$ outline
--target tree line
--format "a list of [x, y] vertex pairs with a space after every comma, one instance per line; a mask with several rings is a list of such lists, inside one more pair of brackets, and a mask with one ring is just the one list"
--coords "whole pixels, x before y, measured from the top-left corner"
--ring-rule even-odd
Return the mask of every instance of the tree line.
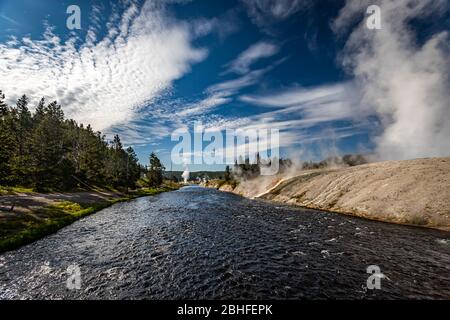
[[246, 180], [255, 178], [261, 175], [261, 168], [265, 166], [266, 167], [270, 167], [273, 161], [278, 161], [279, 165], [279, 171], [280, 173], [284, 172], [290, 168], [293, 164], [290, 159], [286, 159], [275, 157], [272, 159], [267, 159], [265, 160], [261, 159], [260, 154], [256, 152], [255, 158], [257, 163], [250, 163], [249, 157], [246, 157], [244, 161], [241, 157], [236, 161], [232, 170], [228, 165], [225, 170], [225, 181], [231, 180], [233, 176], [234, 177]]
[[[235, 178], [242, 180], [252, 179], [260, 176], [262, 167], [271, 165], [272, 161], [279, 161], [279, 173], [287, 172], [293, 165], [293, 163], [291, 159], [276, 158], [268, 160], [261, 160], [259, 153], [256, 153], [256, 163], [250, 163], [250, 160], [247, 156], [244, 161], [241, 156], [238, 162], [237, 159], [232, 170], [230, 166], [226, 166], [224, 174], [224, 181], [231, 181]], [[337, 166], [356, 166], [365, 164], [369, 162], [367, 158], [363, 155], [358, 154], [354, 155], [349, 154], [342, 156], [337, 156], [329, 157], [319, 162], [303, 162], [300, 167], [303, 170], [322, 169]]]
[[365, 164], [369, 163], [368, 159], [364, 155], [358, 154], [355, 155], [347, 154], [343, 156], [335, 156], [329, 157], [319, 162], [315, 162], [311, 161], [302, 163], [302, 169], [304, 170], [321, 169], [336, 166], [356, 166]]
[[150, 184], [156, 185], [162, 182], [162, 172], [164, 168], [155, 154], [151, 155], [151, 168], [156, 168], [154, 172], [149, 173], [139, 162], [136, 154], [132, 147], [124, 149], [119, 136], [115, 135], [113, 141], [108, 142], [102, 132], [94, 131], [90, 125], [85, 126], [70, 119], [65, 119], [61, 106], [55, 101], [47, 103], [43, 97], [37, 105], [33, 114], [29, 109], [29, 99], [25, 94], [18, 99], [15, 106], [10, 106], [5, 103], [5, 95], [0, 90], [0, 184], [8, 186], [24, 186], [34, 188], [38, 191], [57, 190], [70, 190], [77, 187], [94, 186], [103, 186], [135, 188], [137, 182], [143, 173], [148, 174]]

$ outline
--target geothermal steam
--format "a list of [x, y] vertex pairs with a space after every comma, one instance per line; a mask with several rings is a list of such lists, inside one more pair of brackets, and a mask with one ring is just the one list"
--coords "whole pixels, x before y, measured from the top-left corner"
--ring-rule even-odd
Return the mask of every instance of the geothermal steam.
[[182, 175], [182, 177], [184, 181], [184, 182], [186, 185], [188, 181], [190, 177], [190, 175], [189, 168], [186, 166], [184, 171]]
[[[342, 55], [342, 63], [362, 87], [363, 100], [360, 104], [372, 107], [382, 122], [383, 130], [376, 141], [378, 156], [382, 159], [406, 159], [437, 156], [448, 156], [450, 151], [450, 85], [449, 32], [442, 28], [443, 31], [420, 35], [416, 34], [410, 26], [411, 21], [424, 19], [428, 22], [436, 19], [450, 11], [447, 0], [425, 0], [421, 1], [405, 0], [394, 1], [384, 0], [378, 2], [381, 10], [382, 30], [369, 30], [364, 20], [351, 32]], [[333, 25], [334, 30], [339, 37], [345, 35], [354, 22], [363, 15], [372, 1], [348, 0]]]

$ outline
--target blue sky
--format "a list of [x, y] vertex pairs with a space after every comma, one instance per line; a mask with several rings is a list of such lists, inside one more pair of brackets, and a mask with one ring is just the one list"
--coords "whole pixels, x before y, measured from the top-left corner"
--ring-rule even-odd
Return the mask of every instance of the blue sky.
[[[449, 75], [448, 47], [449, 13], [447, 1], [424, 1], [418, 4], [413, 1], [374, 1], [381, 7], [383, 30], [368, 30], [365, 23], [368, 1], [257, 0], [237, 1], [130, 1], [0, 0], [0, 86], [11, 103], [21, 94], [28, 94], [34, 103], [43, 96], [61, 103], [67, 116], [107, 134], [119, 133], [126, 144], [134, 147], [144, 164], [150, 151], [155, 151], [170, 168], [171, 133], [181, 127], [193, 128], [195, 121], [201, 121], [206, 128], [275, 128], [281, 131], [281, 154], [298, 160], [320, 159], [329, 155], [351, 153], [372, 153], [383, 159], [399, 159], [445, 155], [449, 149]], [[81, 30], [68, 30], [66, 8], [74, 4], [81, 8]], [[203, 166], [191, 169], [221, 170], [223, 165]]]

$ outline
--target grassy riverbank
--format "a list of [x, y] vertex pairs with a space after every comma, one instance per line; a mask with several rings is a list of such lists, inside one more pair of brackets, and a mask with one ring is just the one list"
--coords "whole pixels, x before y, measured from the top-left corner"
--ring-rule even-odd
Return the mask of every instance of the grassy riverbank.
[[[180, 187], [174, 184], [170, 184], [157, 188], [147, 188], [131, 192], [128, 194], [101, 192], [101, 191], [87, 194], [91, 197], [87, 200], [86, 193], [77, 193], [38, 195], [31, 193], [22, 193], [16, 197], [10, 194], [7, 198], [3, 195], [3, 199], [14, 198], [12, 208], [20, 208], [11, 212], [0, 211], [0, 253], [7, 251], [16, 249], [55, 232], [79, 219], [89, 215], [116, 203], [128, 201], [139, 197], [155, 195], [164, 192], [176, 190]], [[41, 206], [37, 205], [28, 210], [19, 210], [27, 207], [25, 203], [21, 208], [21, 203], [29, 202], [34, 200], [34, 198], [48, 200], [47, 204]]]

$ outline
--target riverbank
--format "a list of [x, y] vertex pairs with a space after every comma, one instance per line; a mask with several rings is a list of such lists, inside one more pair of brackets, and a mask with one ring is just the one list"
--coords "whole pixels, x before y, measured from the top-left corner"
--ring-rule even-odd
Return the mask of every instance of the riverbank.
[[128, 201], [145, 196], [149, 196], [178, 189], [178, 185], [172, 184], [170, 185], [165, 185], [159, 188], [150, 188], [133, 191], [128, 194], [104, 190], [66, 193], [52, 193], [46, 194], [30, 192], [19, 192], [12, 190], [8, 194], [0, 196], [0, 253], [18, 248], [53, 233], [83, 217], [87, 216], [112, 205], [116, 203]]
[[390, 161], [375, 163], [353, 167], [319, 170], [299, 171], [289, 176], [262, 177], [242, 182], [234, 188], [223, 182], [211, 182], [208, 186], [216, 187], [220, 190], [231, 192], [250, 198], [259, 198], [287, 204], [349, 215], [386, 222], [432, 228], [450, 231], [450, 158], [432, 158], [401, 161]]

